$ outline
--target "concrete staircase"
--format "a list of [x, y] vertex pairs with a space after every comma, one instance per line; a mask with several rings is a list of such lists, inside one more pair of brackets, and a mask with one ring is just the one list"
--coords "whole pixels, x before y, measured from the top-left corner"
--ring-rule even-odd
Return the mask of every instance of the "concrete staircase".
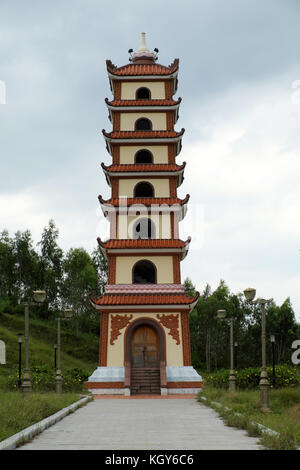
[[131, 368], [131, 395], [144, 394], [161, 394], [160, 385], [160, 368], [145, 368], [139, 367], [141, 368]]

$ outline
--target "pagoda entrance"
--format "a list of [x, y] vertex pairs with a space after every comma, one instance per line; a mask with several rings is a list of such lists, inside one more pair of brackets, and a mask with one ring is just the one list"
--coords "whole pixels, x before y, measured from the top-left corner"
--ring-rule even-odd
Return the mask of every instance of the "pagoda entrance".
[[149, 319], [140, 319], [133, 324], [127, 333], [126, 338], [126, 356], [130, 366], [130, 391], [131, 395], [140, 394], [161, 394], [161, 366], [164, 356], [165, 346], [163, 338], [163, 333], [160, 327], [156, 322]]
[[155, 330], [151, 326], [144, 325], [136, 329], [133, 335], [131, 346], [132, 364], [133, 368], [139, 367], [154, 368], [159, 368], [159, 351], [158, 336]]

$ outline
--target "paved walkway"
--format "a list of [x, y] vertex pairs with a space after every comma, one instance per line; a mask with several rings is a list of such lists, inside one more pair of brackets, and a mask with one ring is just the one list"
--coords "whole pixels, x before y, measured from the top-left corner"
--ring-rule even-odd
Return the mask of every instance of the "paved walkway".
[[30, 442], [18, 448], [17, 450], [159, 450], [255, 450], [261, 449], [254, 438], [249, 437], [245, 431], [225, 426], [215, 411], [198, 402], [193, 398], [175, 399], [131, 398], [127, 400], [113, 398], [97, 399], [80, 408], [57, 423], [44, 431]]

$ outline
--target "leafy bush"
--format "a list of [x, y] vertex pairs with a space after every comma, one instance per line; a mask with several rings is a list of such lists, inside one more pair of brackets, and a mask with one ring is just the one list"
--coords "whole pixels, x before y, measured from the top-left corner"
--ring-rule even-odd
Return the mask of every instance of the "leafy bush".
[[5, 312], [5, 311], [9, 305], [9, 300], [5, 298], [0, 297], [0, 313]]
[[13, 314], [24, 315], [24, 305], [18, 303], [18, 299], [13, 297], [1, 296], [0, 297], [0, 313], [6, 312], [5, 313]]
[[[32, 366], [30, 370], [30, 378], [33, 390], [46, 392], [49, 391], [54, 391], [56, 387], [56, 370], [43, 366]], [[73, 369], [62, 371], [63, 387], [63, 392], [79, 392], [84, 390], [84, 383], [90, 374], [78, 368], [73, 368]], [[18, 372], [16, 372], [7, 378], [6, 385], [6, 389], [14, 390], [18, 388]]]
[[[300, 385], [300, 369], [296, 366], [280, 365], [275, 367], [276, 387], [294, 387]], [[236, 386], [240, 389], [253, 389], [259, 386], [261, 368], [247, 368], [236, 371]], [[209, 374], [202, 373], [207, 383], [218, 388], [228, 388], [229, 373], [228, 369], [221, 369], [213, 373]], [[272, 388], [272, 378], [273, 370], [271, 367], [267, 367], [267, 371], [270, 384]]]

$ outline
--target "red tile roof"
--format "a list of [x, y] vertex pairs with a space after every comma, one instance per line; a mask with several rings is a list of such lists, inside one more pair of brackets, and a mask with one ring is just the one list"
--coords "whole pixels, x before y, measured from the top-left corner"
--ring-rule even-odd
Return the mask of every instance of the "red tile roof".
[[106, 204], [116, 206], [123, 206], [125, 202], [128, 206], [134, 204], [142, 204], [146, 206], [165, 204], [169, 205], [169, 206], [177, 204], [180, 205], [185, 205], [188, 201], [190, 197], [189, 193], [184, 199], [172, 197], [158, 198], [154, 197], [144, 198], [112, 198], [105, 201], [100, 194], [98, 198], [101, 204]]
[[198, 300], [199, 294], [199, 293], [193, 298], [185, 294], [104, 294], [103, 296], [96, 298], [91, 297], [91, 301], [96, 305], [103, 306], [112, 306], [135, 305], [188, 305], [192, 304]]
[[186, 161], [182, 165], [172, 164], [127, 164], [113, 165], [107, 166], [103, 163], [101, 163], [102, 168], [106, 171], [111, 173], [118, 172], [163, 172], [180, 171], [184, 169], [186, 165]]
[[99, 237], [98, 242], [102, 247], [106, 249], [119, 248], [160, 248], [179, 248], [177, 249], [183, 248], [189, 243], [191, 239], [184, 241], [177, 239], [111, 239], [103, 243]]
[[175, 106], [179, 104], [182, 100], [180, 97], [177, 101], [170, 99], [152, 99], [130, 100], [117, 100], [109, 101], [106, 97], [105, 101], [107, 105], [114, 107], [120, 107], [127, 106], [125, 107], [133, 106], [131, 107], [144, 106]]
[[120, 76], [143, 76], [152, 75], [167, 76], [172, 74], [178, 70], [179, 66], [179, 59], [175, 59], [173, 63], [169, 66], [164, 66], [160, 64], [154, 63], [136, 63], [128, 64], [120, 67], [116, 67], [109, 59], [106, 62], [108, 72], [113, 75]]
[[108, 138], [115, 139], [140, 139], [151, 138], [149, 139], [156, 138], [174, 138], [182, 136], [184, 133], [185, 129], [183, 129], [179, 132], [173, 131], [160, 130], [152, 131], [113, 131], [108, 133], [104, 130], [102, 130], [103, 135]]

